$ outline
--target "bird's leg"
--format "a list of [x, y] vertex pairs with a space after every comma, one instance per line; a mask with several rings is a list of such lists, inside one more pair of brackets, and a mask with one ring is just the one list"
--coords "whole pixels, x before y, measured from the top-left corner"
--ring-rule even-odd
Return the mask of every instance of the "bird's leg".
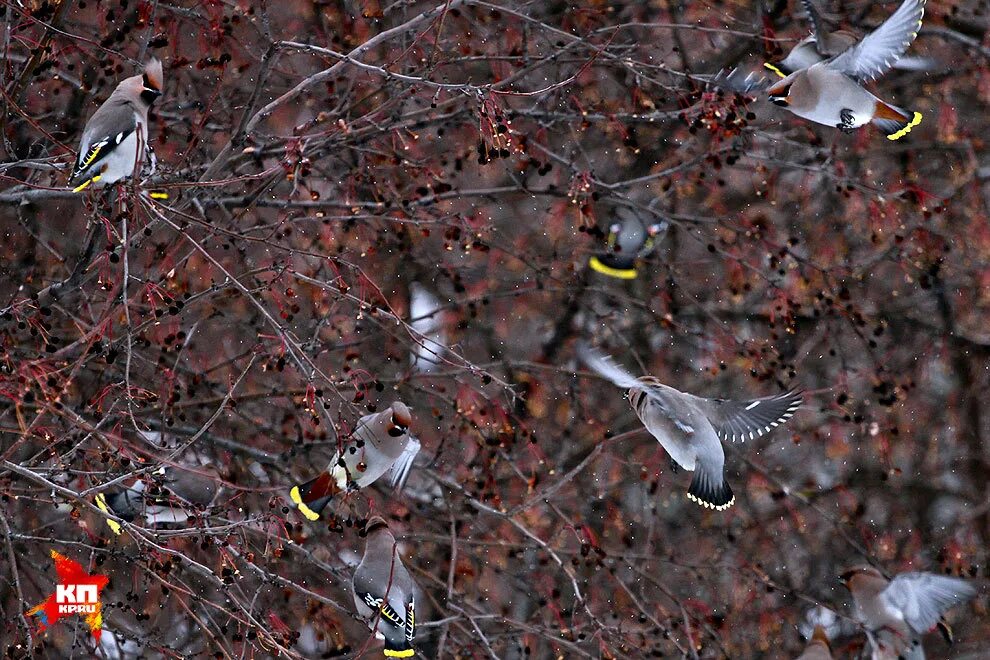
[[853, 124], [855, 120], [855, 117], [852, 110], [844, 107], [840, 112], [841, 123], [836, 125], [838, 128], [846, 132], [853, 130]]

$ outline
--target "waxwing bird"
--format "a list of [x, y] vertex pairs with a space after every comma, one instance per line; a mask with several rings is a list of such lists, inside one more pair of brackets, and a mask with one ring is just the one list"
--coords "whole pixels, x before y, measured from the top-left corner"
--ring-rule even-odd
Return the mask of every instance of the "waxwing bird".
[[875, 124], [892, 140], [900, 139], [920, 123], [922, 116], [920, 112], [909, 112], [881, 100], [863, 87], [864, 83], [871, 81], [886, 73], [914, 40], [921, 25], [925, 0], [905, 0], [896, 12], [876, 30], [859, 42], [836, 56], [791, 73], [766, 89], [771, 102], [787, 109], [795, 115], [814, 122], [850, 131], [871, 122]]
[[[105, 513], [113, 513], [127, 522], [132, 522], [140, 516], [146, 525], [173, 524], [185, 523], [190, 517], [189, 511], [205, 507], [213, 503], [220, 489], [220, 476], [213, 465], [191, 465], [178, 468], [162, 468], [151, 475], [154, 485], [149, 491], [147, 482], [140, 480], [124, 490], [96, 494], [95, 503]], [[107, 517], [106, 523], [116, 535], [121, 535], [121, 526], [115, 521]]]
[[142, 74], [127, 78], [120, 82], [109, 98], [97, 109], [84, 128], [75, 165], [69, 181], [75, 192], [80, 192], [90, 186], [103, 187], [132, 175], [138, 163], [143, 163], [148, 149], [148, 110], [162, 93], [163, 73], [161, 62], [153, 58], [146, 64]]
[[[790, 74], [834, 57], [854, 46], [858, 41], [856, 34], [843, 30], [829, 31], [812, 0], [800, 0], [811, 25], [812, 33], [800, 41], [783, 60], [775, 63], [764, 63], [765, 67], [783, 78]], [[910, 70], [924, 70], [932, 67], [933, 63], [929, 58], [903, 56], [896, 59], [892, 66], [899, 69]], [[924, 6], [924, 0], [909, 0], [905, 4], [914, 4], [920, 7]], [[888, 21], [897, 16], [896, 12]]]
[[366, 542], [365, 553], [353, 576], [353, 595], [356, 608], [360, 616], [366, 620], [373, 631], [384, 636], [384, 656], [394, 658], [411, 658], [415, 653], [411, 645], [415, 637], [415, 599], [416, 585], [399, 558], [396, 540], [383, 519], [376, 516], [371, 518], [365, 526]]
[[655, 247], [657, 238], [666, 227], [666, 223], [654, 223], [644, 226], [643, 222], [628, 209], [622, 208], [617, 212], [618, 220], [610, 225], [604, 251], [591, 257], [588, 264], [594, 271], [607, 276], [620, 279], [634, 279], [637, 275], [636, 265], [638, 261], [649, 255]]
[[819, 625], [815, 627], [810, 640], [804, 651], [796, 660], [832, 660], [829, 639], [823, 627]]
[[422, 373], [429, 373], [435, 370], [446, 351], [446, 337], [443, 326], [443, 321], [440, 310], [441, 302], [436, 296], [418, 282], [412, 282], [410, 286], [410, 326], [419, 336], [413, 336], [415, 342], [410, 357], [412, 368]]
[[974, 597], [977, 589], [963, 579], [922, 572], [901, 573], [889, 581], [878, 569], [863, 564], [844, 571], [839, 578], [850, 591], [854, 600], [856, 617], [865, 627], [874, 649], [874, 657], [901, 657], [919, 659], [925, 658], [921, 640], [923, 635], [938, 626], [948, 641], [952, 641], [951, 630], [941, 617], [947, 610]]
[[719, 440], [740, 441], [761, 436], [790, 418], [802, 404], [802, 392], [792, 391], [769, 397], [745, 401], [702, 398], [676, 390], [649, 376], [636, 378], [616, 364], [611, 358], [583, 343], [578, 349], [579, 356], [589, 367], [619, 387], [628, 388], [628, 396], [635, 412], [646, 428], [662, 445], [676, 465], [694, 473], [687, 496], [700, 505], [717, 510], [725, 510], [734, 503], [734, 494], [724, 478], [724, 451]]
[[394, 488], [401, 490], [412, 466], [413, 461], [420, 448], [420, 442], [409, 434], [408, 429], [412, 422], [410, 410], [405, 404], [397, 401], [383, 411], [361, 417], [343, 450], [336, 453], [323, 471], [314, 478], [291, 489], [290, 497], [303, 515], [313, 521], [319, 519], [321, 512], [337, 493], [366, 487], [388, 472], [388, 480]]

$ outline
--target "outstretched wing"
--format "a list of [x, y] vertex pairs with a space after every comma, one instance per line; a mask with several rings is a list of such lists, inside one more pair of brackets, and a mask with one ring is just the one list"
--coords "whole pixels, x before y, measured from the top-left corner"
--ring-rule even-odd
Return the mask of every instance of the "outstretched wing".
[[799, 391], [790, 391], [779, 395], [746, 401], [739, 401], [716, 399], [705, 399], [704, 407], [709, 419], [721, 439], [734, 442], [753, 439], [767, 433], [787, 420], [800, 408], [804, 395]]
[[913, 572], [898, 574], [882, 593], [881, 598], [885, 605], [900, 612], [914, 631], [919, 634], [926, 633], [937, 624], [942, 614], [952, 607], [968, 600], [976, 594], [976, 589], [964, 580], [930, 573]]
[[580, 359], [591, 369], [620, 388], [626, 389], [634, 387], [643, 387], [643, 382], [614, 362], [612, 358], [583, 342], [578, 344], [577, 353]]
[[846, 74], [860, 81], [869, 81], [877, 78], [887, 72], [906, 51], [916, 37], [920, 29], [926, 0], [904, 0], [896, 12], [875, 30], [865, 37], [860, 42], [829, 61], [829, 66]]
[[655, 408], [668, 418], [685, 433], [694, 433], [694, 428], [681, 416], [676, 414], [676, 401], [671, 400], [666, 387], [661, 385], [654, 379], [639, 379], [614, 362], [612, 358], [582, 342], [578, 344], [577, 352], [580, 358], [593, 370], [617, 386], [626, 389], [636, 388], [636, 392], [631, 399], [633, 407], [650, 432], [656, 434], [655, 429], [651, 429], [646, 420], [650, 418], [647, 412], [649, 407]]
[[421, 441], [410, 435], [405, 448], [403, 451], [386, 473], [386, 477], [393, 488], [397, 491], [401, 491], [404, 486], [413, 465], [414, 460], [421, 447]]

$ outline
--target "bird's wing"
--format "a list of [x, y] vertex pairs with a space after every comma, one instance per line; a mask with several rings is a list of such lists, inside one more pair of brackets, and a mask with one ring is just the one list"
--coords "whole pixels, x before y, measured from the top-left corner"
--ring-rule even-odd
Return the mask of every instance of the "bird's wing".
[[812, 36], [814, 37], [816, 48], [821, 55], [825, 55], [822, 48], [822, 43], [827, 31], [822, 21], [819, 13], [811, 0], [801, 0], [801, 4], [805, 14], [811, 26]]
[[743, 401], [716, 399], [701, 399], [702, 407], [721, 439], [734, 442], [757, 438], [770, 431], [792, 417], [802, 404], [803, 394], [799, 391], [790, 391], [782, 394], [753, 400]]
[[580, 359], [591, 369], [620, 388], [643, 387], [643, 382], [614, 362], [612, 358], [582, 342], [577, 346], [577, 353]]
[[937, 624], [942, 614], [952, 607], [968, 600], [976, 594], [976, 589], [964, 580], [928, 573], [912, 572], [897, 575], [890, 583], [880, 596], [885, 605], [902, 613], [906, 621], [916, 633], [921, 634], [928, 632]]
[[751, 95], [757, 92], [761, 92], [769, 86], [770, 80], [760, 73], [752, 71], [745, 73], [739, 69], [733, 69], [729, 71], [723, 69], [712, 75], [702, 74], [695, 74], [693, 77], [701, 80], [710, 86], [715, 88], [746, 95]]
[[130, 106], [111, 102], [102, 106], [93, 116], [87, 126], [80, 143], [80, 148], [70, 180], [75, 181], [85, 178], [89, 173], [98, 171], [98, 165], [122, 143], [137, 127], [136, 117]]
[[685, 433], [693, 433], [695, 428], [681, 415], [676, 414], [677, 406], [675, 401], [671, 401], [670, 397], [664, 388], [658, 387], [637, 378], [616, 363], [612, 358], [582, 342], [578, 346], [577, 352], [581, 360], [597, 373], [619, 387], [624, 389], [637, 388], [645, 393], [645, 398], [632, 403], [649, 431], [657, 435], [647, 422], [648, 416], [640, 408], [648, 404], [660, 411]]
[[414, 437], [410, 435], [403, 451], [386, 473], [386, 477], [393, 488], [397, 491], [401, 491], [404, 486], [413, 465], [414, 460], [421, 447], [420, 441]]
[[829, 66], [846, 74], [860, 81], [867, 81], [875, 79], [887, 72], [904, 53], [915, 39], [921, 26], [926, 0], [905, 0], [885, 22], [855, 45], [829, 61]]

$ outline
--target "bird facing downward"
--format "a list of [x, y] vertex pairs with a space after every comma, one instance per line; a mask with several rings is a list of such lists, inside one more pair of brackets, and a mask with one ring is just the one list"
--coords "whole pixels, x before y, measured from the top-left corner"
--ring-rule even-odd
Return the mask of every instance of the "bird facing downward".
[[724, 452], [720, 440], [740, 441], [761, 436], [790, 418], [802, 403], [802, 393], [793, 391], [770, 397], [745, 401], [701, 398], [672, 388], [649, 376], [636, 378], [614, 363], [611, 358], [583, 343], [578, 349], [579, 356], [589, 367], [619, 387], [628, 388], [628, 396], [637, 415], [647, 429], [660, 443], [677, 466], [695, 472], [687, 496], [700, 505], [717, 510], [728, 509], [734, 502], [734, 495], [724, 477]]
[[73, 192], [80, 192], [88, 187], [102, 187], [116, 182], [132, 175], [138, 164], [144, 162], [148, 141], [148, 110], [162, 93], [163, 73], [161, 62], [153, 58], [146, 64], [142, 74], [130, 77], [120, 82], [109, 98], [100, 106], [87, 123], [83, 131], [76, 162], [68, 184], [73, 186]]
[[384, 656], [394, 658], [412, 657], [415, 653], [411, 645], [415, 637], [415, 597], [416, 585], [399, 558], [396, 541], [382, 517], [374, 516], [365, 525], [366, 546], [364, 555], [354, 574], [352, 582], [354, 602], [359, 615], [367, 621], [370, 628], [384, 636]]
[[310, 520], [317, 520], [323, 510], [336, 494], [350, 490], [366, 487], [388, 472], [390, 484], [397, 489], [401, 489], [410, 470], [414, 459], [420, 448], [420, 442], [409, 434], [408, 429], [412, 422], [410, 410], [405, 404], [397, 401], [383, 411], [361, 417], [356, 426], [350, 442], [337, 452], [323, 471], [314, 478], [291, 489], [290, 497], [302, 514]]
[[972, 585], [961, 579], [923, 572], [900, 573], [890, 581], [877, 569], [871, 566], [863, 565], [851, 568], [840, 575], [840, 579], [854, 597], [856, 618], [865, 626], [875, 651], [874, 657], [901, 657], [919, 660], [925, 658], [920, 636], [939, 626], [948, 641], [952, 641], [951, 630], [941, 617], [947, 610], [972, 598], [977, 592]]
[[850, 131], [871, 122], [877, 125], [892, 140], [900, 139], [921, 122], [921, 113], [907, 111], [882, 101], [863, 87], [864, 83], [871, 81], [886, 73], [911, 44], [920, 28], [926, 0], [905, 0], [896, 12], [876, 30], [854, 46], [833, 57], [792, 73], [769, 87], [767, 91], [770, 101], [796, 115], [814, 122]]

